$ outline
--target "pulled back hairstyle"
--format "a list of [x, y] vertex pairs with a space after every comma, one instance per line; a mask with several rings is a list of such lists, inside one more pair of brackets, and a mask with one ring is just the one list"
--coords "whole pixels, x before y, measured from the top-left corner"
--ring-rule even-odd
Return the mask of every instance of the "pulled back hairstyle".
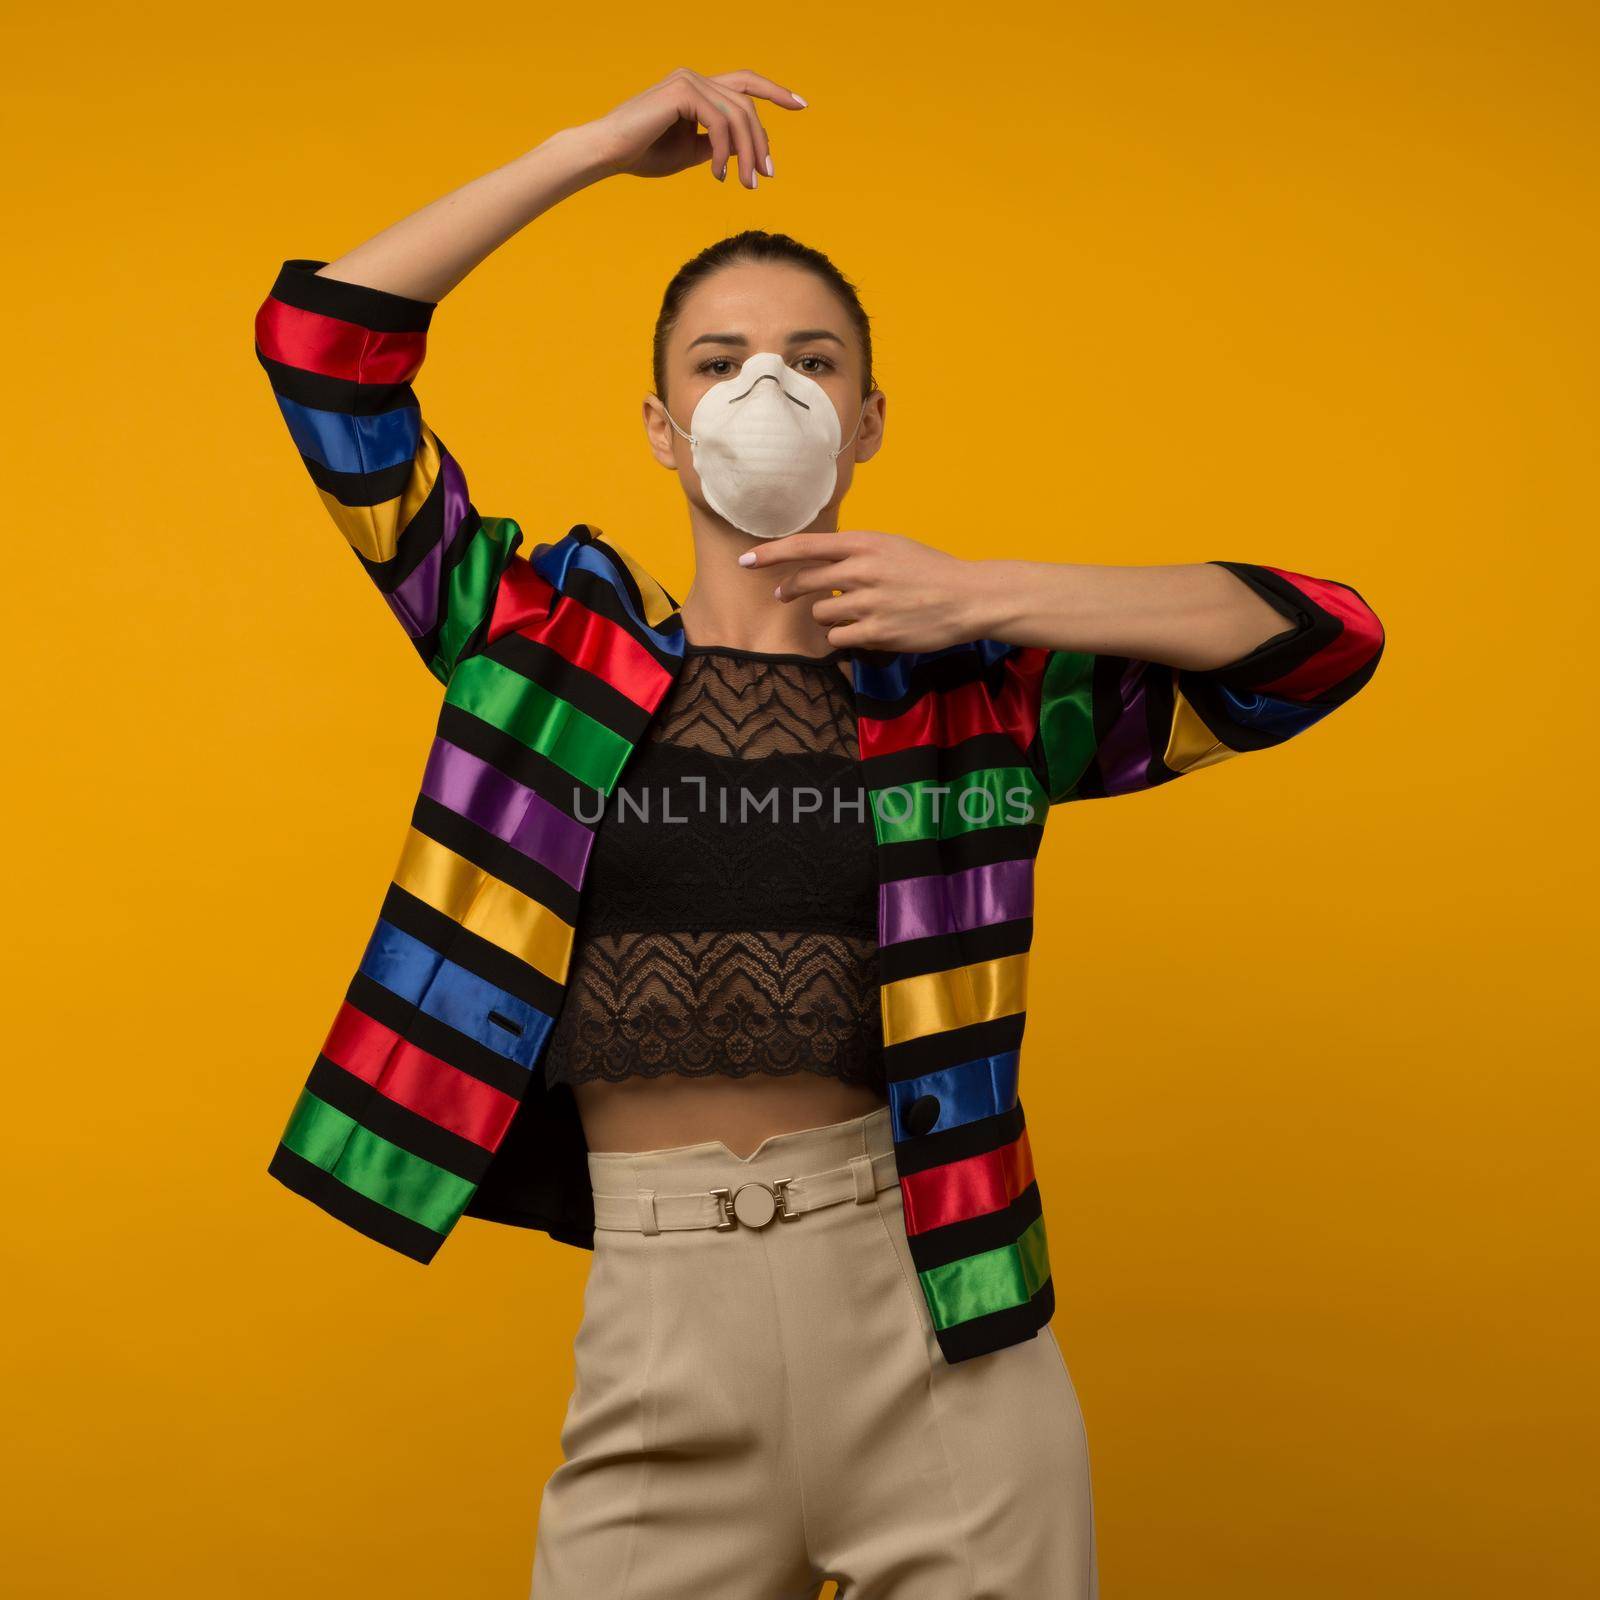
[[725, 266], [750, 262], [780, 262], [792, 264], [815, 274], [838, 297], [854, 327], [862, 347], [863, 399], [876, 387], [872, 366], [871, 324], [854, 285], [825, 254], [797, 241], [788, 234], [752, 229], [733, 234], [711, 245], [680, 267], [666, 288], [656, 323], [653, 342], [653, 376], [656, 396], [665, 403], [667, 343], [690, 290]]

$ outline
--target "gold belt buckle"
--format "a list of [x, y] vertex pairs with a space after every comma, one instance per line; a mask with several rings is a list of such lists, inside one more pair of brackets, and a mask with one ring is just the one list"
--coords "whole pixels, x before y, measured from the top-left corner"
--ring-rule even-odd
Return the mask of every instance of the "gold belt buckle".
[[757, 1229], [764, 1227], [776, 1216], [786, 1221], [800, 1214], [790, 1207], [786, 1186], [794, 1180], [785, 1177], [770, 1184], [757, 1180], [750, 1180], [735, 1189], [719, 1188], [708, 1191], [718, 1203], [719, 1219], [715, 1225], [719, 1232], [735, 1228], [740, 1222]]

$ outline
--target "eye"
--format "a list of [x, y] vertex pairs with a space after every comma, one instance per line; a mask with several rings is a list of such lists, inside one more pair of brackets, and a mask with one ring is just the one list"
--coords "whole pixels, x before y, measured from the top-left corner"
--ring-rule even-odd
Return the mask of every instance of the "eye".
[[[797, 366], [804, 362], [820, 362], [822, 370], [835, 370], [835, 364], [829, 357], [819, 354], [807, 354], [796, 359]], [[817, 369], [800, 368], [809, 375], [813, 375]]]
[[725, 377], [730, 375], [736, 366], [730, 357], [713, 357], [699, 363], [695, 369], [697, 373], [708, 373], [717, 377]]

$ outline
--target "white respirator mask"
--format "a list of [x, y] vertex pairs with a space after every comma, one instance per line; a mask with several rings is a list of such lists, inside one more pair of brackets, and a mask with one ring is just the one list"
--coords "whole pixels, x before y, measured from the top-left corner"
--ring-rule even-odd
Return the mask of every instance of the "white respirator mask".
[[826, 391], [808, 376], [789, 367], [778, 353], [760, 352], [746, 359], [737, 374], [708, 388], [696, 404], [687, 433], [666, 413], [676, 431], [691, 442], [693, 462], [709, 506], [731, 524], [759, 538], [778, 538], [806, 527], [832, 498], [837, 482], [836, 458], [858, 433], [861, 413], [849, 439], [840, 444], [840, 420]]

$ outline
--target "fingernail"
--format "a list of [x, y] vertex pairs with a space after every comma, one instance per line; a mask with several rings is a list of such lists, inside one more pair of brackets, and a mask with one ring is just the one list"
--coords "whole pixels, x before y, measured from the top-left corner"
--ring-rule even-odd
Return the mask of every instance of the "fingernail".
[[775, 587], [773, 593], [775, 598], [781, 598], [781, 583]]
[[765, 171], [769, 177], [774, 176], [773, 161], [769, 153], [765, 160]]
[[807, 106], [808, 102], [794, 91], [790, 91], [791, 97], [799, 103], [802, 107]]
[[756, 560], [756, 551], [750, 550], [739, 555], [737, 559], [740, 566], [749, 566], [754, 564]]
[[752, 169], [750, 186], [753, 190], [759, 186], [759, 175]]

